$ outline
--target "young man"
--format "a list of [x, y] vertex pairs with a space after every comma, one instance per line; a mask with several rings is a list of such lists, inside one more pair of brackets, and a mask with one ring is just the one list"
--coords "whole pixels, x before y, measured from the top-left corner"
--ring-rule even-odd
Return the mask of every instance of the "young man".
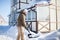
[[23, 27], [26, 28], [28, 28], [26, 26], [26, 22], [25, 21], [26, 15], [28, 11], [26, 9], [22, 9], [24, 10], [21, 10], [17, 21], [19, 21], [17, 23], [18, 33], [17, 40], [21, 40], [19, 39], [24, 40], [24, 36]]
[[[33, 34], [31, 33], [29, 27], [27, 26], [25, 20], [27, 12], [28, 13], [27, 9], [23, 9], [22, 11], [21, 9], [17, 22], [18, 20], [17, 24], [18, 32], [17, 40], [21, 40], [19, 39], [24, 40], [24, 37], [23, 26], [26, 30], [27, 28], [28, 33], [29, 31], [28, 37]], [[36, 6], [35, 4], [34, 8]], [[31, 8], [33, 8], [32, 6]], [[29, 8], [28, 7], [28, 9], [29, 9]], [[36, 37], [37, 37], [37, 36], [36, 35]]]

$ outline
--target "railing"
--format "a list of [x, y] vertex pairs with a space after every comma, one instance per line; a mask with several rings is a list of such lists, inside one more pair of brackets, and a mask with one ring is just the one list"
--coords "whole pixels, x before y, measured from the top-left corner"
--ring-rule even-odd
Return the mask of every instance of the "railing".
[[[38, 32], [38, 28], [37, 21], [26, 21], [26, 23], [30, 29], [32, 31], [36, 33]], [[31, 27], [36, 27], [36, 30], [32, 30], [34, 29]], [[34, 22], [35, 24], [34, 25], [36, 26], [33, 26], [33, 24]]]
[[[52, 31], [49, 29], [51, 29], [49, 25], [50, 25], [49, 21], [39, 21], [38, 24], [39, 29], [37, 30], [43, 33], [44, 33]], [[46, 31], [44, 30], [42, 31], [40, 30], [44, 29], [45, 27]], [[47, 26], [48, 26], [48, 27], [47, 28]]]

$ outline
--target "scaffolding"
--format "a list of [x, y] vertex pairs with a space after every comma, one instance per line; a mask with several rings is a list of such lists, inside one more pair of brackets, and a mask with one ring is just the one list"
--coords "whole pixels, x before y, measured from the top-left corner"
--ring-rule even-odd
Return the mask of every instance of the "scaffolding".
[[[36, 32], [40, 31], [40, 32], [51, 32], [51, 31], [58, 30], [60, 27], [58, 27], [58, 24], [59, 22], [58, 22], [58, 16], [59, 14], [58, 14], [58, 9], [57, 9], [59, 6], [57, 6], [57, 0], [54, 0], [55, 1], [55, 5], [53, 3], [49, 5], [43, 5], [43, 6], [48, 6], [49, 9], [49, 15], [47, 17], [49, 17], [49, 19], [48, 19], [49, 21], [45, 25], [44, 24], [46, 21], [39, 21], [37, 20], [38, 17], [37, 17], [38, 15], [36, 14]], [[55, 12], [54, 15], [55, 17], [52, 17], [55, 18], [55, 21], [51, 17], [54, 16], [51, 14], [51, 9], [55, 10]], [[43, 28], [47, 29], [48, 31], [41, 31]], [[54, 6], [55, 8], [51, 8], [51, 6]], [[37, 5], [40, 6], [40, 4]], [[39, 27], [41, 27], [40, 30]], [[37, 25], [40, 25], [40, 26]], [[39, 23], [39, 22], [41, 22]], [[44, 23], [42, 24], [42, 23]], [[34, 8], [34, 7], [33, 7]], [[57, 14], [58, 14], [58, 15]], [[53, 20], [53, 21], [52, 21]], [[33, 22], [33, 21], [32, 21]], [[54, 22], [53, 22], [54, 21]], [[49, 25], [49, 26], [48, 26]], [[41, 26], [42, 26], [42, 27]], [[48, 26], [48, 27], [47, 27]], [[32, 28], [31, 28], [32, 29]]]
[[[45, 5], [43, 7], [45, 6], [45, 7], [48, 6], [48, 9], [49, 9], [49, 15], [47, 16], [48, 18], [47, 20], [50, 20], [47, 22], [47, 24], [44, 25], [44, 24], [41, 24], [41, 22], [43, 22], [44, 23], [45, 21], [39, 21], [37, 19], [38, 18], [37, 11], [36, 11], [36, 5], [34, 5], [26, 9], [29, 9], [29, 12], [31, 12], [31, 11], [34, 12], [37, 15], [35, 16], [35, 20], [33, 21], [33, 20], [26, 20], [28, 26], [29, 25], [31, 27], [31, 31], [33, 31], [37, 33], [39, 31], [41, 32], [42, 29], [44, 28], [47, 29], [48, 31], [45, 31], [45, 32], [49, 32], [54, 30], [51, 30], [51, 27], [53, 27], [51, 26], [52, 24], [55, 25], [55, 30], [59, 29], [60, 27], [58, 27], [59, 26], [58, 15], [59, 15], [58, 12], [60, 6], [58, 6], [58, 0], [51, 0], [51, 3], [52, 3], [51, 5]], [[13, 15], [18, 14], [21, 8], [21, 6], [22, 4], [21, 3], [23, 3], [24, 5], [26, 4], [27, 6], [29, 3], [27, 2], [27, 0], [26, 0], [26, 2], [21, 2], [21, 0], [18, 1], [15, 5], [12, 6], [12, 8], [15, 6], [15, 8], [17, 11], [14, 11], [18, 13], [16, 13]], [[52, 14], [51, 13], [54, 13], [51, 11], [53, 9], [55, 11], [55, 15], [52, 15], [55, 16], [55, 22], [50, 21], [53, 19], [51, 18], [52, 16], [51, 16]], [[39, 29], [39, 26], [38, 25], [43, 26]], [[35, 26], [33, 27], [33, 23]], [[48, 27], [45, 26], [49, 25]], [[36, 28], [33, 30], [34, 27]], [[18, 7], [17, 7], [17, 4], [18, 4]], [[39, 4], [37, 5], [38, 6], [38, 5], [40, 6]], [[53, 24], [54, 22], [55, 24]], [[43, 30], [42, 32], [44, 32]], [[13, 18], [16, 19], [16, 18]], [[18, 12], [17, 11], [18, 11]], [[16, 20], [15, 20], [16, 21]], [[14, 22], [13, 22], [14, 23]], [[40, 22], [40, 23], [39, 22]]]

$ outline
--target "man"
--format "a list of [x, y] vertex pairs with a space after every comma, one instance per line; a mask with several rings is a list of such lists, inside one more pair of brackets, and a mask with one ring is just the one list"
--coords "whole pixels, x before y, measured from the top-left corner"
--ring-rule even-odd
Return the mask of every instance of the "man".
[[17, 23], [18, 33], [17, 40], [21, 40], [19, 39], [24, 40], [24, 36], [23, 27], [26, 28], [28, 28], [26, 26], [26, 22], [25, 21], [26, 15], [28, 11], [26, 9], [22, 9], [24, 10], [21, 10], [17, 21], [19, 21]]

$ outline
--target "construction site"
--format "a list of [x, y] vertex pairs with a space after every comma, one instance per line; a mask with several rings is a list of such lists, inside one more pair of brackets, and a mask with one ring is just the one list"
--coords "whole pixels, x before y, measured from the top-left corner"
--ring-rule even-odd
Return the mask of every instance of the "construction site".
[[[26, 15], [26, 24], [29, 25], [30, 29], [33, 32], [32, 34], [35, 34], [35, 37], [36, 35], [40, 37], [36, 37], [36, 38], [28, 38], [27, 35], [28, 33], [26, 29], [24, 29], [25, 30], [24, 32], [24, 38], [25, 38], [25, 40], [60, 40], [60, 0], [11, 0], [11, 11], [9, 15], [9, 25], [8, 26], [5, 26], [5, 27], [4, 26], [1, 26], [1, 27], [4, 27], [4, 28], [0, 28], [0, 33], [1, 35], [0, 35], [0, 39], [1, 39], [3, 40], [6, 39], [6, 40], [16, 40], [16, 36], [17, 36], [17, 28], [16, 25], [17, 25], [17, 18], [18, 18], [19, 14], [20, 11], [24, 9], [28, 9], [29, 11], [28, 11], [28, 14]], [[0, 24], [2, 24], [1, 21]], [[4, 19], [2, 19], [3, 21]], [[4, 30], [1, 29], [4, 29]], [[8, 26], [10, 26], [8, 27]], [[6, 28], [6, 29], [5, 28]], [[5, 31], [4, 31], [5, 30]], [[12, 31], [13, 30], [13, 31]], [[36, 33], [36, 34], [35, 33]], [[34, 35], [33, 35], [34, 36]], [[6, 36], [6, 37], [5, 37]]]
[[[59, 3], [60, 1], [58, 0], [50, 0], [46, 1], [51, 3], [50, 4], [42, 5], [44, 4], [39, 4], [39, 2], [38, 1], [40, 0], [36, 1], [37, 0], [32, 0], [30, 3], [30, 0], [25, 0], [27, 1], [21, 0], [20, 1], [22, 2], [16, 1], [15, 3], [15, 0], [11, 7], [12, 10], [11, 11], [10, 17], [9, 21], [10, 19], [9, 24], [12, 25], [16, 25], [17, 20], [19, 13], [19, 11], [26, 8], [29, 9], [30, 10], [26, 17], [26, 21], [31, 24], [29, 24], [31, 27], [32, 32], [33, 31], [37, 31], [36, 32], [40, 31], [44, 32], [48, 32], [52, 31], [57, 30], [60, 28], [60, 23], [59, 19], [60, 21], [60, 15], [59, 17], [60, 13], [59, 15], [60, 11], [59, 7], [60, 9]], [[36, 2], [37, 4], [35, 7]], [[13, 2], [13, 1], [12, 0], [12, 2]], [[13, 6], [13, 4], [14, 4], [14, 5]], [[27, 6], [28, 7], [26, 7], [26, 6]], [[33, 29], [34, 27], [34, 30]]]

